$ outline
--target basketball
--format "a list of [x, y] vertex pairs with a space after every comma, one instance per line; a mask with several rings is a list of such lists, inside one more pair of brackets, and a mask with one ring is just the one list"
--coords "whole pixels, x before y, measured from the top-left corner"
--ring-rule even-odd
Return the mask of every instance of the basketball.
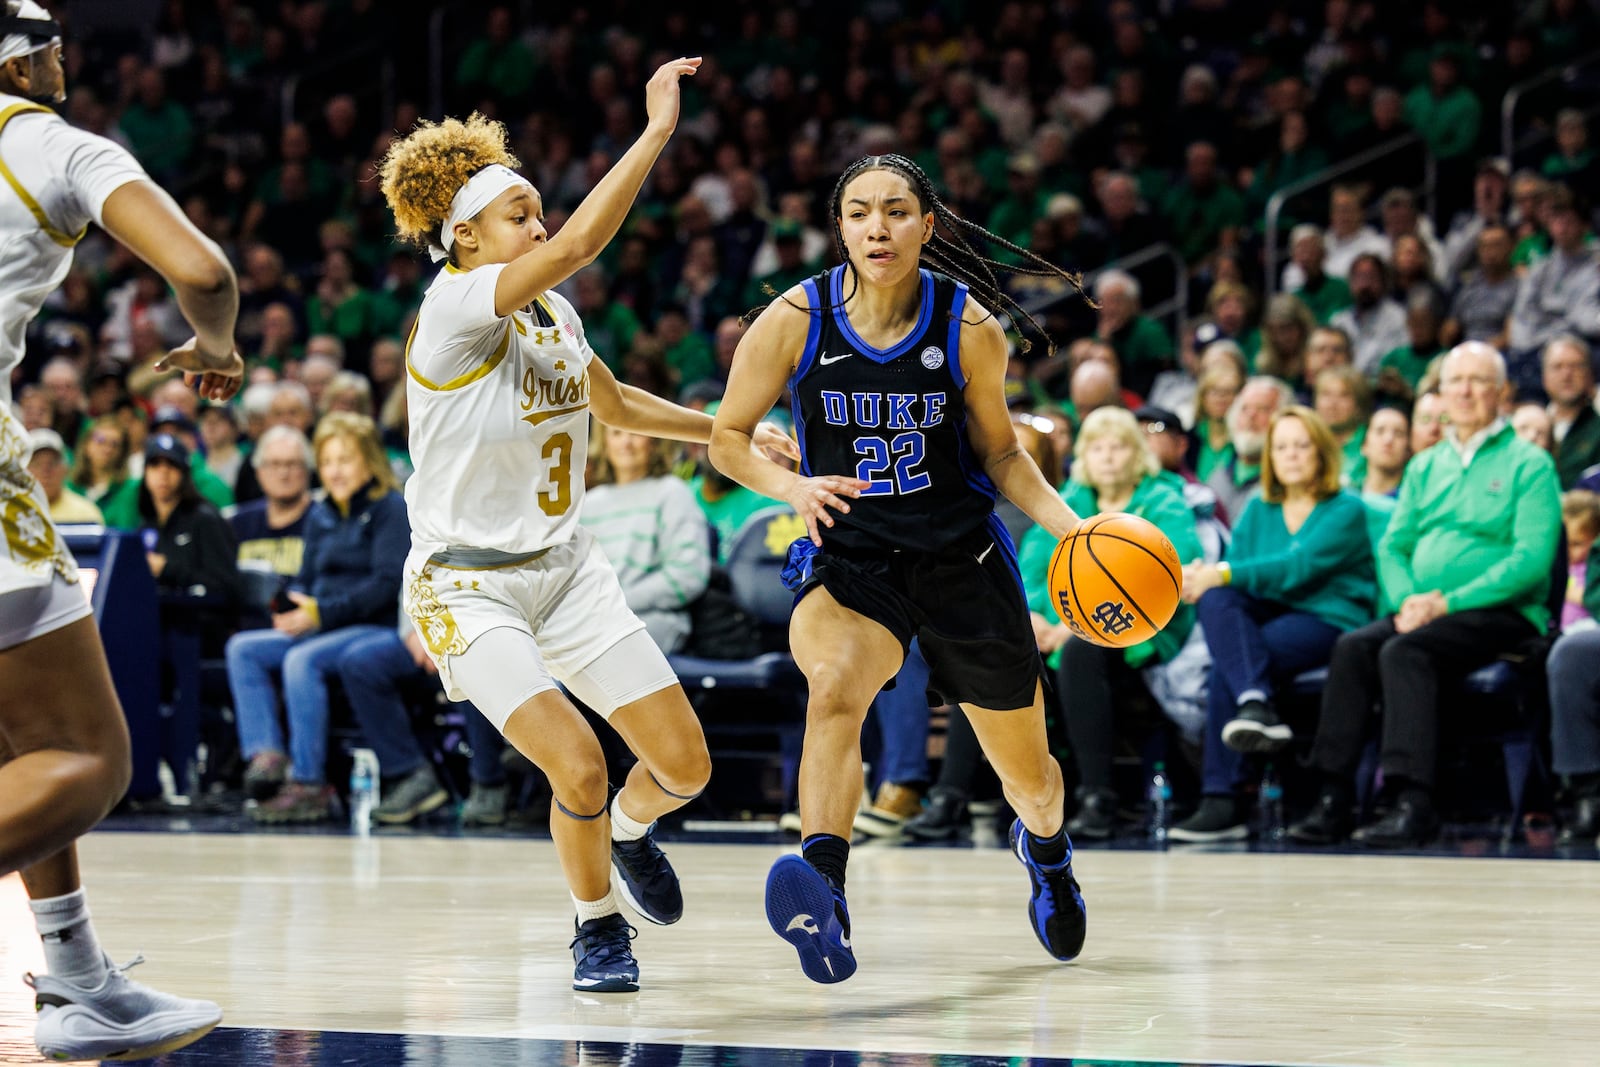
[[1182, 565], [1170, 540], [1153, 523], [1134, 515], [1120, 512], [1091, 516], [1058, 544], [1050, 562], [1048, 582], [1060, 615], [1077, 637], [1105, 647], [1126, 648], [1150, 639], [1170, 621], [1179, 604], [1182, 585]]

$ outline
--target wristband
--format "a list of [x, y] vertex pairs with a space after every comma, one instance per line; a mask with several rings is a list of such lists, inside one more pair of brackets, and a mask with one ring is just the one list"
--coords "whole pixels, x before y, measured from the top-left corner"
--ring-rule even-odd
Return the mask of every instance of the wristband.
[[1223, 561], [1216, 565], [1222, 585], [1231, 585], [1233, 578], [1233, 571], [1230, 563]]

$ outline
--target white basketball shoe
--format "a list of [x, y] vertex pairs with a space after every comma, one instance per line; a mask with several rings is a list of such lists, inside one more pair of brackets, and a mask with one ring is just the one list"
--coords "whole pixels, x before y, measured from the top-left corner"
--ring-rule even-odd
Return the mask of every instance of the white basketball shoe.
[[145, 960], [140, 956], [118, 968], [107, 960], [108, 975], [98, 988], [88, 989], [51, 976], [27, 974], [24, 979], [35, 991], [37, 1016], [35, 1041], [43, 1057], [56, 1061], [95, 1060], [123, 1061], [151, 1058], [188, 1045], [211, 1031], [222, 1019], [222, 1009], [213, 1002], [182, 998], [156, 990], [127, 978], [126, 971]]

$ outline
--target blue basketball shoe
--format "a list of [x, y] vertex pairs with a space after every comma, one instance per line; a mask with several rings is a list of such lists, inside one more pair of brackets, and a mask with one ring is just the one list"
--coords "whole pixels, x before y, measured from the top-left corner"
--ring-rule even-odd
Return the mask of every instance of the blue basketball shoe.
[[1030, 922], [1040, 942], [1053, 957], [1064, 961], [1073, 959], [1080, 953], [1086, 936], [1086, 907], [1071, 868], [1072, 847], [1068, 840], [1066, 858], [1059, 865], [1045, 867], [1032, 858], [1027, 847], [1028, 834], [1020, 818], [1014, 821], [1010, 831], [1011, 849], [1028, 871], [1032, 887], [1028, 910]]
[[803, 971], [813, 981], [826, 984], [840, 982], [852, 976], [857, 966], [850, 943], [850, 923], [844, 895], [819, 871], [799, 855], [786, 855], [777, 860], [769, 872], [766, 889], [766, 911], [772, 929], [797, 949]]
[[639, 968], [631, 949], [631, 940], [638, 932], [619, 914], [612, 914], [577, 925], [575, 938], [571, 943], [575, 964], [573, 989], [590, 992], [633, 992], [639, 990]]
[[658, 925], [671, 925], [682, 917], [683, 901], [679, 879], [667, 858], [654, 841], [655, 823], [644, 837], [630, 841], [611, 841], [613, 867], [618, 877], [621, 896], [633, 910], [646, 920]]

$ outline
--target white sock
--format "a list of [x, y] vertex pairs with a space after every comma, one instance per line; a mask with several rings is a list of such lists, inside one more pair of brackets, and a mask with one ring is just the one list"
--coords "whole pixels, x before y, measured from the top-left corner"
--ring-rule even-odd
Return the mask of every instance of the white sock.
[[71, 894], [29, 901], [42, 939], [48, 975], [87, 989], [97, 989], [108, 974], [105, 958], [91, 923], [84, 890], [80, 887]]
[[613, 890], [608, 888], [607, 893], [600, 899], [593, 901], [583, 901], [573, 895], [573, 900], [576, 908], [577, 918], [579, 925], [591, 920], [619, 913], [620, 909]]
[[641, 823], [626, 814], [620, 804], [621, 792], [613, 800], [610, 809], [613, 841], [628, 841], [637, 840], [647, 835], [654, 823]]

